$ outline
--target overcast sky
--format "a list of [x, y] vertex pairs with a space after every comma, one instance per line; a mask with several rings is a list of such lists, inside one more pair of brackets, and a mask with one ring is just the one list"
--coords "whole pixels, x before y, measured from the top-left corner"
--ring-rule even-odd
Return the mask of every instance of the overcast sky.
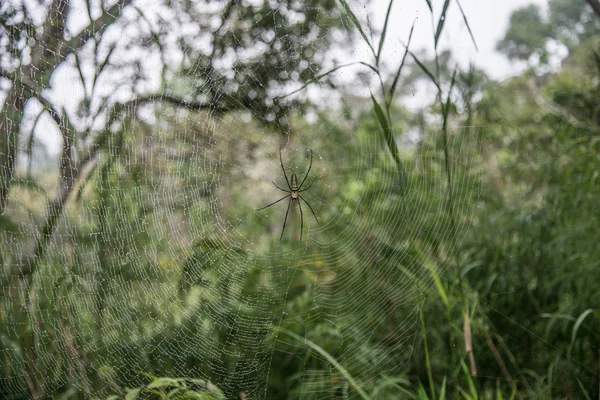
[[[454, 57], [464, 67], [472, 61], [494, 79], [503, 79], [519, 72], [524, 66], [511, 63], [503, 56], [495, 51], [497, 41], [502, 38], [507, 28], [511, 12], [516, 9], [532, 3], [539, 4], [544, 10], [547, 0], [459, 0], [462, 6], [474, 35], [480, 52], [475, 50], [457, 4], [455, 0], [450, 2], [440, 48], [450, 48]], [[415, 29], [411, 45], [412, 49], [433, 49], [433, 38], [430, 13], [424, 0], [396, 0], [393, 5], [388, 32], [389, 41], [386, 46], [388, 58], [400, 57], [404, 50], [401, 44], [407, 40], [412, 22], [416, 19]], [[389, 0], [374, 0], [370, 5], [374, 18], [372, 25], [382, 28]], [[436, 22], [443, 4], [442, 0], [433, 0]], [[356, 10], [357, 14], [364, 14], [365, 10]], [[365, 58], [369, 58], [366, 51]]]

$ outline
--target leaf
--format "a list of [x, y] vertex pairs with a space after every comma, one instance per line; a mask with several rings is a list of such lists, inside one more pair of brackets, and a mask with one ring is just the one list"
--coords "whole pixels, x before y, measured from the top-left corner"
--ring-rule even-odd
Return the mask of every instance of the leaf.
[[403, 56], [399, 67], [389, 91], [388, 102], [387, 107], [389, 111], [391, 105], [399, 78], [403, 67], [405, 63], [406, 57], [409, 51], [410, 44], [412, 37], [414, 29], [415, 22], [413, 22], [409, 35], [408, 41], [406, 47], [406, 49]]
[[431, 0], [425, 0], [429, 9], [431, 13], [433, 13], [432, 4], [431, 5]]
[[444, 376], [441, 389], [440, 390], [439, 400], [445, 400], [446, 396], [446, 385], [447, 381], [446, 380], [446, 376]]
[[592, 309], [587, 309], [578, 317], [573, 327], [569, 352], [570, 353], [575, 341], [577, 334], [578, 331], [581, 325], [587, 316], [593, 313], [595, 311]]
[[176, 379], [164, 377], [155, 380], [148, 385], [147, 388], [150, 389], [165, 387], [178, 386], [180, 385], [180, 381]]
[[496, 387], [495, 394], [496, 400], [504, 400], [501, 389], [500, 385], [500, 381], [498, 378], [496, 381]]
[[434, 45], [435, 49], [437, 49], [439, 38], [442, 32], [445, 23], [446, 15], [447, 10], [450, 2], [450, 0], [445, 0], [443, 7], [442, 12], [438, 21], [438, 23], [435, 35], [435, 41]]
[[361, 387], [354, 379], [351, 375], [334, 357], [325, 350], [315, 343], [309, 340], [308, 338], [299, 336], [299, 335], [284, 328], [279, 328], [278, 330], [299, 341], [299, 342], [303, 342], [326, 359], [343, 375], [363, 399], [370, 400], [370, 398], [364, 391]]
[[447, 124], [447, 118], [449, 113], [451, 101], [451, 95], [455, 82], [455, 81], [457, 70], [456, 66], [455, 68], [452, 76], [450, 88], [448, 93], [447, 98], [445, 105], [443, 105], [443, 128], [445, 131]]
[[379, 61], [381, 54], [386, 35], [388, 26], [389, 18], [394, 0], [390, 0], [387, 11], [386, 15], [383, 29], [381, 37], [379, 43], [378, 50], [376, 58], [376, 65], [379, 65]]
[[333, 68], [324, 73], [318, 75], [309, 80], [303, 85], [299, 88], [287, 94], [280, 96], [276, 97], [279, 99], [283, 99], [297, 93], [301, 91], [307, 87], [311, 84], [317, 82], [322, 78], [342, 68], [358, 64], [357, 62], [354, 62], [342, 65]]
[[478, 50], [479, 52], [477, 44], [475, 40], [474, 36], [472, 32], [466, 16], [461, 5], [459, 0], [456, 0], [459, 7], [460, 11], [462, 15], [466, 26], [471, 38], [477, 52]]
[[419, 247], [415, 245], [415, 248], [417, 252], [421, 257], [423, 261], [425, 266], [432, 276], [437, 290], [444, 303], [446, 307], [449, 307], [449, 300], [445, 290], [442, 284], [438, 273], [436, 267], [425, 254], [421, 251]]
[[375, 56], [375, 52], [373, 47], [358, 20], [356, 16], [349, 5], [346, 0], [339, 0], [348, 15], [353, 23], [359, 31], [361, 35], [371, 50], [373, 54]]
[[358, 63], [361, 64], [369, 68], [375, 72], [375, 73], [379, 75], [380, 73], [378, 68], [368, 63], [362, 61]]
[[376, 114], [383, 131], [385, 141], [397, 165], [400, 175], [402, 190], [404, 192], [406, 185], [406, 179], [402, 162], [400, 158], [398, 148], [388, 119], [386, 115], [381, 107], [373, 95], [371, 93], [371, 97]]
[[576, 378], [579, 385], [584, 396], [586, 400], [591, 400], [591, 399], [585, 387], [582, 383], [579, 378]]
[[468, 398], [476, 400], [478, 399], [478, 393], [474, 382], [471, 375], [470, 374], [467, 365], [463, 362], [462, 361], [461, 365], [467, 381], [469, 387], [470, 395], [466, 395], [468, 396]]
[[137, 388], [129, 390], [125, 396], [125, 400], [135, 400], [139, 394], [141, 390], [141, 388]]
[[417, 57], [413, 53], [409, 51], [410, 54], [418, 65], [422, 69], [435, 85], [437, 87], [438, 91], [441, 91], [441, 88], [437, 80], [434, 75], [430, 72], [428, 68], [423, 65]]

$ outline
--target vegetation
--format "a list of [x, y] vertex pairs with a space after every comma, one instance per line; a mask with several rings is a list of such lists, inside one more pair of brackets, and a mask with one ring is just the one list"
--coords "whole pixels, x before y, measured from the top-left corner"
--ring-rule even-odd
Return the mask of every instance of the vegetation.
[[[504, 82], [494, 82], [473, 66], [464, 71], [452, 67], [451, 54], [437, 50], [448, 8], [461, 5], [445, 0], [438, 11], [426, 0], [433, 17], [434, 58], [426, 59], [407, 44], [403, 57], [388, 71], [382, 63], [389, 18], [377, 33], [359, 17], [355, 3], [309, 0], [277, 2], [224, 2], [216, 8], [184, 1], [155, 23], [150, 11], [123, 0], [106, 10], [90, 5], [88, 26], [78, 34], [67, 31], [68, 2], [52, 1], [41, 24], [25, 3], [14, 1], [0, 7], [0, 73], [8, 83], [0, 124], [5, 135], [0, 136], [0, 371], [1, 398], [251, 399], [256, 398], [466, 399], [541, 398], [591, 399], [600, 397], [600, 101], [600, 12], [585, 1], [550, 0], [547, 18], [535, 5], [516, 11], [498, 48], [510, 58], [529, 62], [530, 69]], [[298, 210], [291, 210], [283, 240], [279, 241], [285, 206], [254, 212], [278, 192], [269, 181], [285, 186], [278, 157], [281, 146], [287, 167], [301, 177], [313, 150], [315, 184], [305, 193], [321, 223], [318, 227], [306, 211], [301, 242]], [[343, 65], [328, 65], [323, 56], [343, 31], [345, 41], [365, 42], [372, 56], [359, 64], [377, 79], [369, 98], [357, 99], [349, 88], [337, 86], [334, 75]], [[34, 134], [38, 122], [49, 116], [59, 131], [62, 145], [56, 168], [45, 171], [35, 168], [41, 145]], [[61, 107], [48, 93], [63, 68], [79, 78], [83, 95], [73, 108]], [[326, 83], [344, 100], [341, 109], [316, 105], [291, 93], [290, 87], [308, 89], [317, 83]], [[114, 59], [111, 54], [137, 45], [160, 60], [159, 87], [149, 91], [142, 56]], [[404, 88], [417, 80], [427, 82], [435, 94], [433, 103], [413, 113], [402, 105]], [[550, 42], [568, 50], [557, 71], [548, 68]], [[173, 40], [173, 29], [191, 21], [202, 21], [190, 35]], [[110, 30], [140, 28], [127, 41], [116, 40]], [[105, 94], [103, 79], [117, 80], [126, 87]], [[176, 68], [167, 58], [176, 48], [185, 55]], [[210, 48], [197, 45], [204, 37]]]

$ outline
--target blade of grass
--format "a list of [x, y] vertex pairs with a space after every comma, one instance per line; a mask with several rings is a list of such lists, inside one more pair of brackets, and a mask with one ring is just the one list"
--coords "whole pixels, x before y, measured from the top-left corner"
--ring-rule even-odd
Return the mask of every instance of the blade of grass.
[[594, 310], [592, 309], [587, 309], [578, 317], [573, 327], [570, 346], [569, 347], [569, 356], [570, 354], [572, 349], [579, 329], [581, 325], [584, 321], [586, 317], [594, 312]]
[[437, 48], [439, 39], [443, 29], [445, 23], [446, 15], [447, 10], [450, 2], [450, 0], [445, 0], [443, 7], [442, 12], [439, 18], [436, 30], [435, 37], [434, 46], [436, 50]]
[[431, 393], [434, 400], [436, 397], [435, 385], [433, 379], [432, 368], [431, 363], [428, 346], [427, 335], [427, 331], [425, 325], [424, 317], [423, 312], [423, 303], [419, 308], [419, 315], [421, 332], [422, 336], [425, 355], [425, 360], [427, 372], [428, 379]]
[[375, 73], [379, 75], [380, 73], [378, 68], [368, 63], [364, 62], [360, 61], [362, 62], [358, 62], [358, 63], [367, 67], [374, 71]]
[[496, 380], [496, 387], [495, 394], [496, 400], [504, 400], [501, 389], [500, 384], [500, 379]]
[[374, 56], [377, 57], [374, 49], [372, 45], [362, 27], [356, 16], [349, 5], [346, 0], [339, 0], [347, 14], [349, 15], [350, 19], [355, 26], [359, 31], [359, 32], [371, 50]]
[[[448, 189], [449, 191], [448, 200], [448, 204], [450, 208], [451, 215], [453, 215], [452, 193], [451, 190], [451, 170], [449, 153], [448, 144], [448, 135], [447, 128], [448, 116], [450, 108], [451, 95], [455, 82], [457, 68], [455, 68], [452, 77], [450, 88], [447, 97], [446, 104], [442, 103], [442, 112], [443, 122], [442, 126], [443, 146], [447, 180]], [[454, 222], [452, 225], [453, 232], [454, 230]]]
[[386, 36], [389, 19], [393, 3], [394, 0], [390, 0], [387, 11], [386, 15], [383, 29], [381, 37], [379, 43], [378, 50], [376, 58], [376, 65], [379, 66], [379, 61], [382, 51], [383, 46], [385, 39]]
[[278, 328], [279, 331], [284, 333], [300, 342], [303, 342], [330, 362], [350, 383], [363, 399], [370, 400], [370, 398], [364, 391], [347, 370], [330, 354], [325, 350], [315, 343], [309, 340], [308, 338], [299, 336], [299, 335], [284, 328]]
[[582, 383], [579, 378], [576, 378], [579, 385], [584, 396], [586, 400], [591, 400], [591, 398], [587, 392], [586, 388], [585, 387]]
[[395, 92], [398, 81], [408, 53], [414, 29], [415, 22], [413, 22], [409, 35], [408, 42], [407, 41], [406, 49], [403, 56], [399, 67], [395, 76], [392, 84], [389, 90], [388, 101], [387, 106], [388, 112], [391, 105]]
[[444, 126], [445, 128], [446, 126], [447, 119], [450, 109], [451, 99], [451, 95], [453, 88], [455, 84], [455, 80], [457, 72], [457, 68], [455, 66], [451, 80], [451, 83], [446, 102], [443, 110]]
[[469, 372], [467, 365], [466, 365], [463, 361], [461, 365], [469, 387], [470, 395], [468, 396], [472, 399], [477, 400], [478, 398], [478, 392], [476, 388], [475, 384]]
[[424, 400], [429, 400], [429, 397], [426, 391], [421, 382], [419, 382], [419, 385], [417, 389], [417, 399]]
[[435, 85], [437, 87], [438, 91], [441, 91], [441, 88], [436, 78], [427, 67], [423, 64], [421, 62], [416, 56], [415, 54], [409, 51], [410, 54], [419, 66], [431, 80]]
[[428, 7], [431, 13], [433, 13], [432, 4], [431, 5], [431, 0], [425, 0]]
[[299, 88], [287, 94], [278, 97], [279, 99], [283, 99], [297, 93], [301, 91], [307, 87], [311, 84], [317, 82], [322, 78], [342, 68], [358, 64], [360, 64], [360, 62], [351, 62], [353, 63], [344, 64], [333, 68], [324, 73], [318, 75], [308, 81], [303, 85]]
[[403, 193], [406, 187], [406, 179], [403, 165], [399, 155], [398, 147], [397, 147], [389, 121], [386, 115], [381, 107], [373, 95], [371, 94], [372, 103], [377, 116], [378, 120], [383, 131], [385, 141], [397, 165], [400, 175], [401, 184]]
[[445, 290], [441, 282], [440, 278], [438, 274], [435, 266], [429, 259], [421, 250], [418, 245], [413, 246], [422, 259], [425, 266], [432, 276], [437, 290], [444, 304], [448, 308], [449, 306], [449, 300]]
[[447, 378], [448, 377], [444, 376], [441, 389], [440, 388], [440, 393], [439, 400], [445, 400], [446, 398], [446, 390]]
[[459, 0], [456, 0], [459, 7], [460, 11], [462, 15], [466, 26], [471, 38], [476, 50], [477, 51], [478, 51], [478, 47], [471, 29], [466, 16], [461, 5]]
[[367, 67], [379, 75], [379, 70], [374, 66], [365, 62], [359, 61], [361, 62], [354, 62], [346, 64], [341, 65], [333, 68], [324, 73], [318, 75], [308, 81], [303, 85], [299, 88], [291, 92], [281, 96], [278, 96], [277, 99], [283, 99], [299, 92], [303, 90], [311, 84], [314, 83], [319, 82], [320, 79], [342, 68], [343, 68], [355, 65], [362, 65]]

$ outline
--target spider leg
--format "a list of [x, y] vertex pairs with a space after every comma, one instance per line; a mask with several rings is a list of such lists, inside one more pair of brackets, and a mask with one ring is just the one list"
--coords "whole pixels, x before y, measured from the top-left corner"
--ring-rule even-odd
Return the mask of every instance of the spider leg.
[[300, 241], [302, 241], [303, 225], [303, 214], [302, 210], [301, 203], [299, 200], [298, 203], [300, 212], [301, 220], [301, 228]]
[[277, 185], [272, 181], [273, 185], [280, 190], [285, 192], [289, 193], [291, 192], [282, 188]]
[[311, 206], [303, 197], [299, 195], [299, 198], [306, 203], [313, 215], [318, 224], [319, 224], [319, 222]]
[[292, 201], [292, 199], [289, 200], [291, 201], [289, 201], [285, 217], [283, 225], [282, 232], [280, 238], [280, 242], [282, 238], [285, 228], [288, 215], [289, 211]]
[[291, 195], [288, 195], [284, 197], [264, 207], [257, 209], [255, 210], [258, 211], [259, 211], [267, 208], [281, 201], [290, 196]]
[[298, 191], [298, 192], [302, 192], [307, 190], [311, 187], [314, 182], [315, 182], [316, 178], [314, 178], [307, 187], [303, 189]]
[[289, 189], [291, 190], [291, 187], [286, 173], [285, 170], [282, 160], [281, 149], [280, 147], [279, 152], [280, 158], [280, 162], [282, 169], [283, 172]]
[[311, 159], [308, 171], [306, 173], [304, 178], [299, 186], [298, 190], [299, 189], [300, 189], [308, 176], [309, 173], [312, 167], [313, 156], [312, 149], [310, 150], [311, 158]]

